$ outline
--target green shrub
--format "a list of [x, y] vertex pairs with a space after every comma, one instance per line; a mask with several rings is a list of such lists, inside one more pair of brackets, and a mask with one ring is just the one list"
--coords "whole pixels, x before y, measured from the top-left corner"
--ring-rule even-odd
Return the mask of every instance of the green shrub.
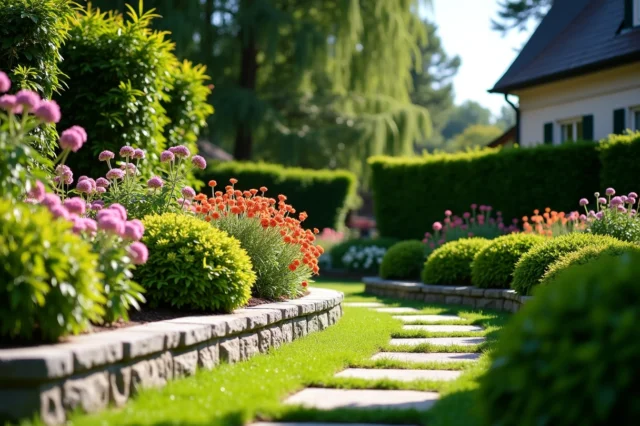
[[492, 241], [477, 254], [472, 264], [472, 282], [474, 286], [482, 288], [509, 288], [512, 280], [515, 266], [519, 259], [534, 246], [544, 243], [547, 239], [541, 236], [532, 234], [515, 233], [499, 237]]
[[304, 225], [321, 229], [326, 228], [343, 229], [345, 216], [356, 194], [356, 178], [352, 173], [341, 170], [315, 170], [296, 168], [286, 168], [276, 164], [237, 162], [216, 163], [210, 162], [209, 167], [196, 176], [206, 182], [213, 179], [219, 182], [228, 182], [230, 178], [236, 178], [247, 188], [258, 188], [265, 185], [271, 194], [287, 194], [288, 202], [296, 207], [297, 211], [306, 211], [309, 215]]
[[640, 255], [626, 254], [618, 257], [605, 257], [592, 264], [569, 269], [558, 275], [554, 285], [541, 287], [519, 313], [514, 316], [501, 333], [497, 347], [492, 354], [492, 366], [480, 381], [478, 406], [483, 412], [483, 425], [549, 426], [600, 426], [616, 424], [627, 425], [635, 424], [640, 414], [638, 378], [640, 374], [640, 329], [637, 324], [640, 319], [640, 287], [637, 280], [640, 275]]
[[374, 239], [356, 239], [343, 242], [333, 247], [330, 253], [332, 267], [338, 269], [344, 269], [354, 272], [378, 274], [379, 268], [383, 258], [387, 250], [398, 242], [396, 239], [384, 238], [378, 238]]
[[476, 254], [488, 245], [490, 241], [483, 238], [468, 238], [454, 241], [444, 244], [430, 255], [425, 264], [422, 273], [422, 278], [423, 282], [428, 284], [457, 285], [471, 284], [471, 265]]
[[632, 216], [627, 213], [620, 212], [616, 210], [607, 209], [603, 209], [602, 214], [600, 218], [591, 220], [587, 228], [587, 232], [597, 235], [608, 235], [623, 241], [634, 242], [640, 242], [640, 219], [637, 215]]
[[516, 265], [513, 276], [512, 288], [522, 295], [530, 295], [532, 287], [538, 284], [551, 264], [558, 260], [563, 256], [569, 253], [574, 252], [588, 246], [605, 246], [616, 242], [616, 239], [611, 237], [580, 233], [573, 233], [552, 239], [541, 245], [536, 246], [522, 256]]
[[23, 205], [12, 205], [7, 201], [0, 201], [0, 289], [0, 336], [21, 339], [34, 338], [55, 341], [65, 335], [79, 333], [87, 327], [90, 321], [99, 321], [104, 312], [101, 277], [96, 271], [98, 258], [91, 251], [91, 246], [71, 232], [71, 222], [54, 220], [49, 212], [39, 207]]
[[89, 9], [70, 30], [70, 37], [61, 50], [64, 60], [60, 65], [63, 72], [68, 76], [69, 88], [56, 98], [63, 111], [74, 111], [61, 119], [60, 128], [66, 128], [76, 124], [85, 128], [88, 134], [88, 141], [85, 147], [70, 158], [68, 164], [76, 174], [98, 176], [107, 172], [106, 164], [98, 161], [97, 156], [103, 149], [117, 152], [122, 145], [134, 145], [147, 151], [148, 165], [156, 165], [159, 160], [159, 154], [165, 146], [164, 128], [170, 123], [162, 104], [170, 101], [168, 94], [172, 87], [171, 72], [178, 67], [178, 61], [172, 53], [172, 46], [163, 33], [151, 31], [150, 27], [154, 14], [129, 12], [130, 19], [126, 20], [119, 14], [101, 12], [95, 9]]
[[[640, 186], [640, 165], [636, 160], [640, 155], [640, 131], [623, 135], [611, 135], [607, 140], [603, 141], [599, 144], [599, 156], [601, 165], [600, 178], [600, 188], [612, 187], [619, 191], [621, 195], [633, 191], [637, 191]], [[584, 193], [588, 194], [594, 190]]]
[[[378, 229], [383, 236], [405, 239], [422, 238], [425, 232], [430, 231], [433, 223], [441, 218], [442, 212], [448, 209], [455, 212], [465, 211], [471, 203], [490, 205], [496, 210], [502, 212], [506, 222], [529, 214], [532, 210], [550, 207], [557, 211], [570, 211], [576, 209], [575, 201], [599, 187], [599, 165], [597, 145], [591, 142], [553, 146], [544, 146], [503, 150], [486, 150], [463, 153], [426, 155], [422, 158], [375, 157], [371, 159], [373, 197]], [[566, 186], [560, 182], [572, 182]]]
[[149, 258], [146, 264], [138, 266], [134, 273], [134, 277], [146, 290], [146, 296], [152, 306], [167, 305], [187, 309], [220, 312], [229, 312], [246, 304], [251, 294], [251, 288], [255, 281], [256, 277], [252, 269], [250, 258], [237, 240], [225, 232], [212, 227], [206, 222], [194, 217], [171, 213], [144, 217], [145, 234], [142, 241], [149, 249]]
[[425, 260], [425, 246], [421, 241], [414, 240], [400, 242], [394, 245], [386, 252], [381, 263], [379, 272], [381, 277], [385, 279], [401, 279], [418, 280]]
[[577, 251], [565, 255], [550, 265], [548, 269], [540, 281], [540, 284], [548, 284], [554, 282], [563, 271], [574, 266], [585, 265], [594, 262], [604, 256], [618, 256], [625, 253], [629, 253], [633, 252], [640, 253], [640, 248], [638, 245], [626, 242], [617, 241], [610, 244], [585, 247]]

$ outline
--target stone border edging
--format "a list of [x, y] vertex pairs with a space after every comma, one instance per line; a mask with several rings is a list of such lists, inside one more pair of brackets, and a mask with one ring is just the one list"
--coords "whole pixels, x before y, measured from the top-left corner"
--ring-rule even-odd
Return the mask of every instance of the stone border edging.
[[364, 277], [365, 292], [375, 295], [424, 301], [431, 303], [437, 303], [463, 305], [478, 308], [484, 308], [512, 312], [518, 311], [523, 304], [532, 298], [531, 296], [520, 296], [515, 290], [505, 289], [484, 289], [471, 286], [461, 286], [429, 285], [416, 282], [389, 280], [385, 280], [378, 277]]
[[299, 299], [236, 310], [233, 314], [184, 317], [87, 335], [72, 337], [69, 342], [31, 347], [0, 349], [0, 419], [18, 420], [38, 413], [45, 424], [63, 424], [66, 420], [66, 413], [79, 408], [90, 413], [106, 409], [110, 403], [121, 407], [139, 388], [164, 386], [168, 380], [193, 375], [198, 368], [210, 369], [222, 362], [237, 362], [325, 328], [336, 323], [342, 315], [343, 293], [331, 290], [311, 288], [309, 295]]

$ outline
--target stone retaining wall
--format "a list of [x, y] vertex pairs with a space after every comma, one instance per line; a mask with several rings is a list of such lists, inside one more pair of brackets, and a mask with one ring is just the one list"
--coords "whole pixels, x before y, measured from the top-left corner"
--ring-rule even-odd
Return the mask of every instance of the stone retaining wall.
[[65, 423], [67, 412], [79, 409], [89, 412], [97, 412], [111, 405], [122, 406], [139, 388], [164, 386], [168, 380], [193, 375], [198, 368], [210, 369], [222, 362], [237, 362], [335, 324], [342, 315], [342, 293], [330, 290], [311, 289], [308, 296], [287, 302], [267, 304], [239, 310], [229, 315], [192, 316], [157, 322], [110, 331], [74, 337], [64, 343], [16, 349], [0, 349], [0, 420], [14, 420], [39, 414], [44, 423], [51, 425]]
[[414, 282], [387, 280], [376, 277], [366, 277], [362, 279], [365, 284], [365, 291], [373, 295], [423, 301], [431, 303], [436, 303], [462, 305], [478, 308], [484, 308], [512, 312], [518, 311], [522, 305], [532, 297], [521, 296], [513, 290], [507, 289], [483, 289], [471, 286], [456, 286], [430, 285]]

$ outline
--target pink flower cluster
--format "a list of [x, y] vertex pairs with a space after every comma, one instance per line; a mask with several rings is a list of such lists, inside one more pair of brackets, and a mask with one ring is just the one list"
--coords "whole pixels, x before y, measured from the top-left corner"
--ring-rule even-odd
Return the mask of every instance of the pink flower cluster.
[[615, 189], [610, 187], [605, 190], [606, 197], [601, 197], [598, 192], [594, 193], [596, 200], [596, 210], [589, 210], [587, 206], [589, 205], [589, 200], [585, 198], [580, 199], [579, 203], [585, 210], [585, 214], [580, 215], [580, 220], [585, 221], [592, 219], [602, 219], [604, 213], [607, 209], [621, 213], [629, 214], [631, 216], [635, 216], [637, 213], [638, 194], [635, 192], [631, 192], [627, 195], [616, 196], [616, 192]]
[[[29, 90], [21, 90], [15, 95], [11, 95], [7, 94], [0, 96], [0, 108], [12, 114], [32, 113], [36, 117], [43, 123], [58, 123], [61, 118], [60, 108], [56, 102], [51, 100], [42, 100], [37, 93]], [[0, 71], [0, 93], [7, 93], [11, 87], [11, 82], [6, 73]]]

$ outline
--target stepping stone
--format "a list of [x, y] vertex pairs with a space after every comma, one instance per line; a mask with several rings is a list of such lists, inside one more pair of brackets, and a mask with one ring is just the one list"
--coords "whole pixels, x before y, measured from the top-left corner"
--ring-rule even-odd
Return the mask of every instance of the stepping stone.
[[409, 391], [405, 390], [371, 390], [349, 389], [307, 388], [291, 396], [285, 400], [286, 404], [296, 405], [323, 410], [329, 410], [341, 408], [360, 409], [415, 409], [421, 411], [425, 411], [431, 408], [439, 398], [439, 394], [434, 392]]
[[441, 338], [395, 338], [391, 339], [390, 344], [396, 346], [405, 345], [416, 346], [422, 344], [429, 344], [442, 346], [457, 345], [461, 345], [465, 346], [476, 345], [483, 343], [487, 340], [483, 337], [443, 337]]
[[395, 426], [393, 425], [372, 424], [354, 423], [319, 423], [315, 422], [311, 423], [303, 422], [288, 422], [284, 423], [276, 422], [259, 422], [250, 424], [249, 426]]
[[384, 305], [383, 303], [375, 302], [347, 302], [343, 303], [343, 306], [354, 307], [374, 308], [379, 307], [383, 307]]
[[447, 381], [454, 380], [462, 374], [462, 371], [444, 370], [422, 370], [400, 369], [372, 369], [350, 368], [335, 375], [335, 377], [346, 378], [355, 378], [373, 380], [385, 379], [394, 380], [405, 382], [420, 380]]
[[406, 323], [417, 322], [415, 321], [433, 322], [452, 321], [459, 320], [463, 320], [463, 318], [457, 316], [451, 315], [399, 315], [392, 318], [400, 320]]
[[404, 325], [402, 330], [416, 330], [430, 332], [470, 332], [481, 331], [484, 329], [480, 326], [468, 325]]
[[375, 360], [392, 360], [396, 361], [420, 363], [429, 362], [471, 362], [475, 361], [480, 357], [480, 353], [421, 353], [399, 352], [381, 352], [375, 355], [370, 359]]
[[374, 309], [379, 312], [380, 312], [396, 314], [397, 313], [410, 313], [419, 312], [419, 310], [414, 308], [406, 307], [389, 307], [385, 308], [380, 308]]

